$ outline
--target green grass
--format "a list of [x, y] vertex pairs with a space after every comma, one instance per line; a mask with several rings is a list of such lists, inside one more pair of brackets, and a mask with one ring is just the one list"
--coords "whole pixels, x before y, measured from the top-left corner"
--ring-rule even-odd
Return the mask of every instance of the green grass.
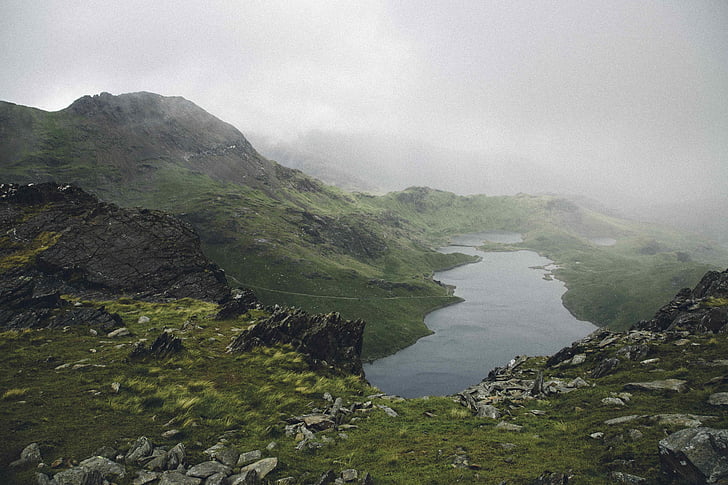
[[[648, 344], [648, 358], [659, 357], [659, 362], [647, 365], [623, 360], [615, 373], [595, 380], [587, 374], [604, 357], [615, 355], [619, 344], [589, 354], [583, 365], [544, 370], [544, 358], [531, 358], [521, 368], [544, 371], [545, 379], [582, 377], [597, 385], [549, 398], [505, 401], [496, 404], [505, 414], [502, 420], [524, 427], [519, 431], [499, 430], [494, 420], [475, 417], [450, 396], [402, 400], [374, 399], [374, 404], [385, 404], [400, 414], [393, 419], [377, 408], [359, 415], [344, 437], [334, 430], [317, 433], [317, 440], [330, 439], [321, 449], [295, 451], [296, 440], [283, 434], [284, 418], [305, 413], [313, 407], [325, 407], [324, 392], [343, 398], [345, 403], [364, 402], [376, 391], [357, 377], [310, 370], [304, 357], [287, 347], [261, 348], [249, 353], [227, 354], [225, 345], [241, 329], [265, 315], [260, 310], [231, 321], [212, 321], [215, 305], [188, 299], [162, 304], [123, 300], [96, 303], [120, 313], [133, 336], [113, 339], [93, 335], [86, 325], [65, 332], [48, 330], [12, 331], [0, 333], [0, 431], [5, 438], [0, 449], [0, 464], [10, 463], [29, 442], [39, 441], [46, 463], [58, 458], [83, 459], [103, 444], [123, 448], [140, 435], [149, 436], [155, 443], [170, 446], [182, 440], [194, 460], [203, 460], [201, 452], [225, 432], [231, 445], [245, 451], [264, 448], [273, 440], [279, 444], [270, 454], [281, 460], [273, 479], [291, 475], [313, 482], [328, 468], [340, 471], [348, 467], [369, 471], [381, 484], [450, 483], [454, 482], [527, 484], [545, 470], [573, 472], [575, 483], [602, 484], [611, 469], [632, 473], [660, 483], [657, 441], [679, 428], [644, 419], [620, 425], [605, 426], [606, 419], [633, 414], [687, 413], [718, 416], [708, 425], [719, 428], [728, 427], [728, 416], [706, 402], [711, 393], [728, 391], [728, 384], [714, 378], [724, 375], [726, 368], [707, 364], [728, 354], [726, 335], [693, 336], [689, 345], [674, 345], [678, 336]], [[144, 337], [150, 341], [166, 327], [185, 340], [183, 353], [161, 360], [128, 361], [131, 344]], [[623, 392], [624, 383], [668, 378], [687, 379], [690, 393], [634, 391], [626, 407], [603, 406], [601, 399]], [[14, 476], [6, 469], [0, 475], [5, 484], [32, 476], [32, 469]], [[453, 468], [454, 455], [466, 453], [471, 468]], [[161, 438], [161, 433], [173, 428], [181, 431], [172, 441]], [[87, 367], [54, 369], [64, 363], [92, 364]], [[616, 464], [621, 460], [634, 460], [628, 469]], [[591, 439], [590, 433], [604, 432], [604, 439]], [[147, 324], [138, 324], [141, 315], [151, 318]], [[546, 412], [538, 417], [529, 411], [536, 409]], [[633, 428], [642, 433], [631, 438]], [[110, 384], [120, 383], [116, 393]]]
[[[431, 272], [468, 261], [465, 255], [440, 255], [433, 250], [454, 235], [489, 230], [508, 230], [524, 234], [525, 242], [517, 245], [487, 245], [487, 250], [532, 249], [557, 262], [562, 267], [556, 274], [569, 287], [563, 302], [576, 317], [620, 329], [649, 316], [683, 286], [693, 286], [707, 269], [725, 269], [728, 254], [702, 239], [657, 226], [643, 226], [583, 209], [561, 198], [548, 196], [463, 196], [424, 188], [413, 188], [379, 197], [349, 193], [315, 182], [301, 173], [274, 166], [275, 184], [256, 189], [206, 174], [189, 160], [169, 155], [163, 146], [155, 156], [141, 160], [124, 157], [126, 135], [70, 111], [51, 113], [2, 105], [10, 120], [26, 116], [29, 130], [19, 129], [13, 139], [0, 145], [0, 177], [5, 181], [29, 183], [47, 180], [75, 183], [105, 199], [123, 206], [140, 206], [168, 211], [190, 222], [201, 236], [204, 252], [226, 270], [231, 283], [251, 287], [265, 304], [295, 305], [311, 311], [339, 311], [346, 317], [368, 320], [363, 353], [368, 360], [393, 353], [429, 333], [421, 317], [449, 301], [447, 290], [430, 281]], [[415, 286], [408, 292], [393, 292], [368, 283], [378, 279]], [[588, 240], [592, 237], [613, 237], [619, 241], [615, 247], [598, 247]], [[17, 254], [4, 265], [20, 264], [43, 247]], [[417, 298], [373, 301], [394, 296]]]

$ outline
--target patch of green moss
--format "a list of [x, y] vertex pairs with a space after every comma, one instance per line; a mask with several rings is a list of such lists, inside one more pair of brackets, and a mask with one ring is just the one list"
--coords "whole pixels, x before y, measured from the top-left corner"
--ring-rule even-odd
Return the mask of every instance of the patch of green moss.
[[12, 240], [8, 236], [0, 237], [0, 246], [10, 253], [0, 256], [0, 274], [4, 273], [11, 269], [21, 267], [32, 263], [37, 255], [53, 246], [62, 234], [53, 232], [44, 232], [38, 234], [32, 241], [27, 244], [22, 244]]

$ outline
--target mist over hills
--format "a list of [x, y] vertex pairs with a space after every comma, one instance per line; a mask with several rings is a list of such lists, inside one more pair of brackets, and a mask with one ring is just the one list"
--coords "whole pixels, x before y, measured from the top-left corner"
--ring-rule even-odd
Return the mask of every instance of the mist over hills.
[[[6, 182], [29, 183], [52, 181], [76, 184], [112, 203], [170, 211], [193, 225], [200, 235], [205, 253], [221, 266], [232, 282], [253, 288], [264, 303], [287, 303], [315, 312], [340, 311], [346, 317], [368, 320], [363, 353], [368, 359], [391, 353], [429, 332], [421, 320], [426, 312], [456, 299], [430, 278], [433, 271], [471, 260], [462, 254], [442, 255], [433, 249], [455, 234], [491, 230], [509, 230], [524, 233], [524, 242], [510, 249], [532, 249], [561, 264], [558, 276], [570, 287], [563, 302], [577, 317], [621, 329], [644, 317], [679, 288], [694, 284], [706, 270], [722, 266], [726, 254], [707, 241], [656, 226], [642, 226], [607, 215], [592, 203], [570, 202], [556, 195], [462, 196], [440, 190], [414, 187], [380, 196], [346, 192], [263, 157], [237, 129], [182, 98], [143, 92], [115, 96], [107, 93], [82, 97], [64, 110], [49, 112], [0, 102], [0, 177]], [[351, 157], [362, 178], [375, 174], [386, 184], [410, 176], [415, 183], [438, 175], [443, 183], [457, 178], [492, 181], [511, 171], [524, 178], [527, 169], [503, 160], [500, 171], [433, 172], [413, 159], [412, 166], [402, 172], [379, 155], [399, 156], [413, 147], [397, 147], [397, 139], [380, 145], [376, 140], [352, 139]], [[611, 237], [621, 242], [613, 248], [599, 248], [589, 240], [595, 237]], [[422, 146], [417, 151], [427, 160], [442, 157], [444, 153]], [[394, 298], [392, 305], [380, 305], [376, 298]], [[369, 165], [370, 153], [377, 154], [380, 165]]]
[[605, 176], [601, 179], [590, 180], [597, 171], [577, 166], [570, 172], [556, 165], [541, 164], [536, 160], [514, 155], [442, 148], [435, 139], [430, 144], [378, 134], [347, 134], [332, 132], [312, 131], [289, 140], [274, 139], [261, 134], [251, 134], [258, 149], [267, 157], [289, 167], [299, 169], [319, 179], [347, 190], [381, 193], [400, 190], [413, 185], [427, 186], [460, 194], [514, 195], [518, 193], [541, 194], [558, 194], [605, 212], [639, 221], [661, 223], [700, 234], [728, 246], [728, 222], [710, 215], [728, 208], [728, 197], [710, 190], [704, 195], [702, 189], [686, 193], [685, 188], [691, 185], [690, 180], [698, 176], [686, 161], [683, 174], [687, 179], [683, 187], [676, 176], [668, 185], [664, 179], [669, 176], [656, 169], [654, 186], [634, 186], [636, 182], [626, 179], [620, 180], [618, 171], [602, 166]]
[[[52, 113], [0, 102], [0, 181], [30, 183], [52, 180], [73, 182], [119, 205], [145, 207], [129, 210], [109, 205], [66, 185], [5, 186], [0, 237], [0, 270], [14, 305], [12, 321], [35, 322], [29, 328], [0, 332], [0, 430], [8, 438], [0, 448], [0, 479], [11, 482], [101, 483], [104, 476], [122, 484], [136, 479], [161, 483], [212, 483], [216, 480], [313, 484], [345, 480], [363, 484], [503, 482], [525, 485], [571, 482], [664, 483], [713, 476], [724, 471], [726, 379], [726, 272], [708, 271], [725, 265], [727, 253], [707, 240], [662, 226], [636, 223], [606, 214], [595, 201], [554, 195], [466, 196], [426, 187], [411, 187], [382, 195], [346, 192], [262, 157], [239, 131], [182, 98], [137, 93], [83, 97], [64, 110]], [[432, 278], [433, 271], [474, 261], [471, 256], [435, 252], [452, 235], [486, 230], [514, 231], [523, 235], [523, 243], [483, 245], [484, 251], [534, 250], [559, 264], [553, 274], [569, 286], [562, 302], [574, 315], [606, 327], [547, 358], [521, 356], [456, 395], [407, 400], [379, 393], [360, 377], [361, 360], [390, 354], [427, 334], [423, 314], [459, 300]], [[193, 279], [195, 292], [141, 291], [136, 283], [154, 282], [160, 267]], [[199, 265], [168, 259], [175, 232], [156, 230], [157, 219], [187, 234], [187, 251]], [[699, 443], [711, 462], [688, 467], [684, 453]], [[232, 295], [221, 272], [207, 257], [224, 269], [227, 282], [253, 290]], [[311, 316], [271, 304], [290, 305], [328, 315]], [[193, 226], [197, 234], [174, 218], [148, 209], [164, 209]], [[613, 238], [613, 246], [600, 246], [594, 239]], [[109, 259], [120, 271], [105, 271]], [[73, 259], [80, 250], [84, 265]]]

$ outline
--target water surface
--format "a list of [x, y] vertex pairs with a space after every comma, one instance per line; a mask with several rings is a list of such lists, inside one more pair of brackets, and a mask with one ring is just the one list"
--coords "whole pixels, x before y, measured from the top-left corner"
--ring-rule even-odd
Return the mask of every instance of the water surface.
[[[439, 250], [445, 253], [460, 252], [482, 257], [482, 261], [435, 274], [435, 278], [447, 284], [456, 286], [455, 295], [464, 298], [464, 302], [434, 311], [426, 317], [425, 323], [435, 334], [420, 339], [413, 345], [364, 367], [368, 381], [385, 392], [406, 397], [418, 397], [426, 395], [449, 395], [460, 391], [484, 378], [493, 367], [504, 365], [516, 355], [549, 355], [596, 329], [591, 323], [576, 320], [562, 305], [561, 298], [566, 289], [561, 281], [545, 279], [546, 270], [532, 268], [548, 266], [552, 262], [531, 251], [503, 252], [482, 252], [470, 247], [450, 246]], [[481, 244], [481, 239], [473, 244]]]

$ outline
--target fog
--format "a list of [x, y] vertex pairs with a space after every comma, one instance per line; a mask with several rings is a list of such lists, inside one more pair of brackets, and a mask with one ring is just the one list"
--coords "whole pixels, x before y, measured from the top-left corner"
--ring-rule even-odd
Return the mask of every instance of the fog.
[[633, 214], [649, 209], [680, 220], [680, 207], [714, 207], [728, 198], [728, 4], [723, 1], [564, 1], [554, 2], [392, 1], [278, 2], [268, 1], [154, 2], [5, 0], [0, 6], [0, 99], [50, 110], [62, 109], [80, 96], [107, 91], [116, 94], [142, 90], [185, 97], [243, 131], [263, 154], [295, 166], [316, 166], [344, 184], [379, 191], [425, 184], [460, 193], [554, 192], [586, 195]]

